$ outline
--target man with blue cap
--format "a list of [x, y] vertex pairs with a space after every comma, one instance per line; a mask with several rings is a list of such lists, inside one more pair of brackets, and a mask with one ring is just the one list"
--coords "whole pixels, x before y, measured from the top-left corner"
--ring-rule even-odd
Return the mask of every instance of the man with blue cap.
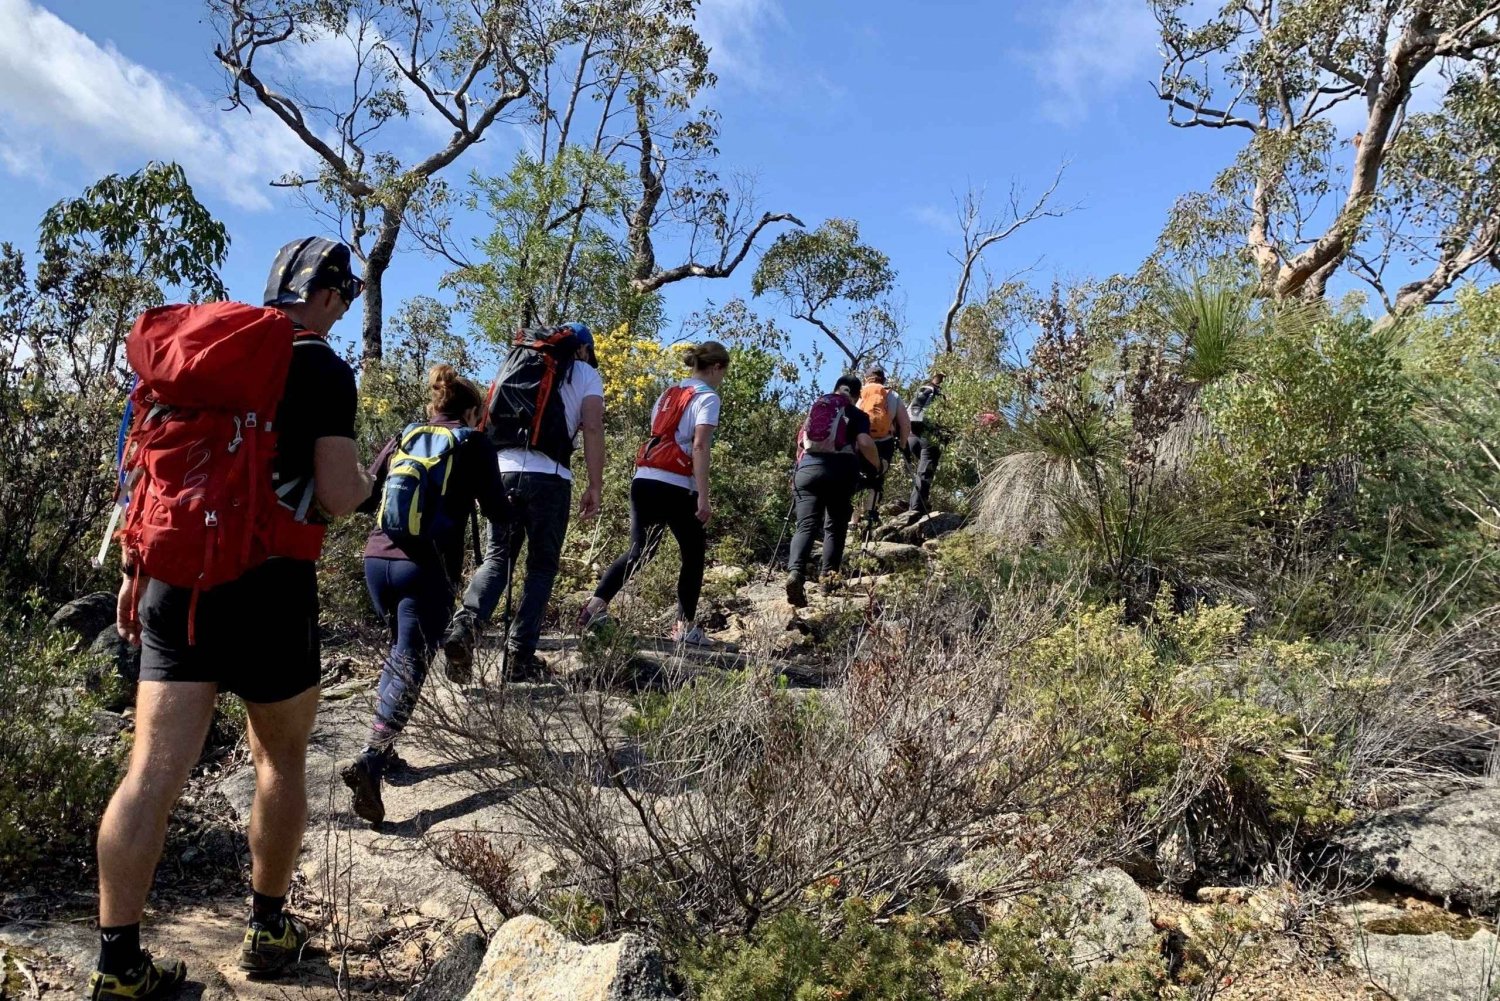
[[533, 446], [499, 445], [499, 465], [512, 512], [509, 523], [490, 523], [486, 555], [464, 594], [463, 607], [455, 614], [443, 643], [450, 677], [461, 680], [468, 676], [475, 642], [502, 598], [523, 538], [528, 552], [520, 602], [507, 638], [509, 679], [520, 680], [545, 676], [548, 667], [535, 652], [558, 569], [571, 509], [573, 477], [569, 459], [581, 430], [588, 481], [577, 508], [583, 521], [591, 520], [600, 509], [604, 463], [604, 396], [602, 380], [597, 371], [593, 334], [584, 323], [574, 322], [561, 325], [575, 337], [578, 347], [558, 394], [566, 436], [554, 443], [543, 437]]

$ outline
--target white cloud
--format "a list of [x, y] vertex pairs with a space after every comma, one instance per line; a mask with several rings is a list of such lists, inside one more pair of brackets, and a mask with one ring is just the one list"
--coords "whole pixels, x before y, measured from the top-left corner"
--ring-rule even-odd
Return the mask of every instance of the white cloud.
[[754, 86], [765, 86], [770, 82], [771, 74], [767, 66], [765, 38], [771, 31], [786, 28], [786, 18], [776, 0], [703, 0], [697, 15], [696, 26], [700, 36], [710, 49], [710, 68], [723, 80], [735, 80]]
[[34, 150], [43, 150], [47, 160], [71, 159], [97, 171], [140, 167], [148, 158], [180, 162], [194, 184], [216, 191], [241, 208], [268, 209], [266, 181], [290, 170], [305, 167], [310, 156], [288, 131], [268, 115], [228, 115], [218, 111], [213, 100], [170, 81], [124, 56], [109, 43], [101, 45], [30, 0], [0, 0], [0, 132], [8, 148], [0, 163], [12, 173], [25, 173], [35, 167]]
[[962, 233], [955, 216], [955, 209], [951, 206], [944, 208], [933, 203], [926, 203], [910, 207], [906, 212], [913, 221], [945, 236], [953, 236]]
[[1044, 117], [1057, 124], [1072, 125], [1085, 121], [1094, 103], [1110, 99], [1124, 87], [1144, 87], [1153, 73], [1159, 41], [1159, 26], [1141, 0], [1066, 0], [1037, 15], [1044, 42], [1039, 52], [1021, 54], [1023, 59], [1031, 65], [1042, 94], [1041, 110]]

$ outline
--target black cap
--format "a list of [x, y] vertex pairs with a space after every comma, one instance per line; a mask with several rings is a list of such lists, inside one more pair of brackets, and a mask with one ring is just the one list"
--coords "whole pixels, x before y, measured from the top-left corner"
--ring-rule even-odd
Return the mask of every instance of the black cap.
[[866, 370], [865, 377], [866, 381], [874, 381], [882, 383], [886, 382], [886, 373], [883, 367], [879, 365], [872, 365]]
[[851, 374], [844, 374], [837, 379], [834, 388], [835, 394], [842, 389], [847, 389], [851, 397], [858, 397], [862, 388], [862, 383], [858, 376]]
[[313, 291], [324, 289], [347, 290], [344, 297], [352, 301], [364, 284], [353, 272], [351, 250], [346, 244], [319, 237], [308, 237], [290, 243], [281, 248], [269, 273], [264, 298], [265, 306], [282, 306], [306, 302]]

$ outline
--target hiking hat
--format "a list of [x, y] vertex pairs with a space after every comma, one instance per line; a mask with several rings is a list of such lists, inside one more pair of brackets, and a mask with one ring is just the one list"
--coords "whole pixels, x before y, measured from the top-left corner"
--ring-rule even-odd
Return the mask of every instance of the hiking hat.
[[364, 281], [353, 273], [350, 248], [345, 244], [319, 237], [308, 237], [287, 244], [279, 251], [268, 277], [264, 298], [265, 306], [283, 306], [307, 302], [313, 292], [325, 289], [334, 289], [350, 304], [363, 291]]
[[879, 365], [872, 365], [867, 370], [865, 374], [865, 380], [878, 382], [883, 384], [886, 380], [886, 373], [883, 367]]

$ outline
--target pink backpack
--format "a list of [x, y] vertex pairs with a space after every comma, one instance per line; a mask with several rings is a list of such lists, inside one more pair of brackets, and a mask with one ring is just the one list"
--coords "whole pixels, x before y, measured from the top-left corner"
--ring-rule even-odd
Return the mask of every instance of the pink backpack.
[[813, 404], [803, 425], [801, 437], [801, 453], [822, 454], [848, 453], [852, 451], [848, 435], [847, 398], [840, 394], [827, 394], [817, 399]]

